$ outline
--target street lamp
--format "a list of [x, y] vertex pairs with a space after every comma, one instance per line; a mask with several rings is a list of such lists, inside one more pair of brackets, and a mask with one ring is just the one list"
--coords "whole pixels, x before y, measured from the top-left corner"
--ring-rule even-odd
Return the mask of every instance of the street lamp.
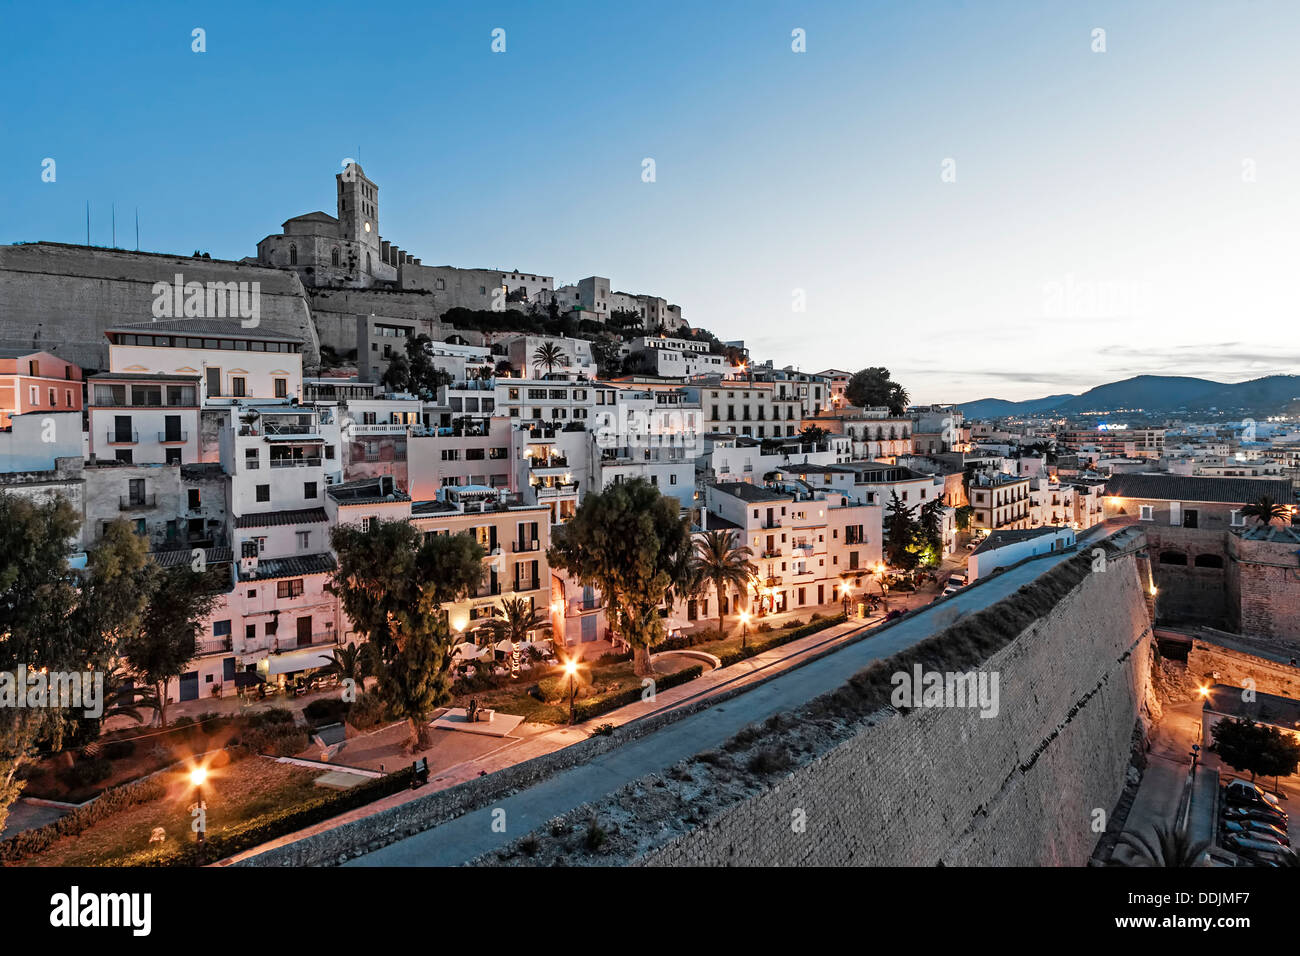
[[564, 663], [564, 673], [568, 674], [570, 695], [569, 708], [570, 712], [569, 717], [569, 723], [572, 725], [575, 721], [575, 698], [576, 686], [575, 681], [577, 669], [577, 664], [575, 659], [571, 658]]
[[846, 581], [841, 585], [842, 603], [844, 615], [848, 619], [850, 601], [853, 590], [852, 585]]
[[750, 618], [748, 611], [742, 610], [739, 616], [742, 627], [742, 648], [747, 647], [747, 641], [748, 629]]
[[202, 866], [204, 862], [206, 823], [206, 805], [203, 795], [203, 786], [207, 779], [207, 769], [200, 765], [194, 767], [189, 774], [190, 784], [196, 788], [196, 802], [195, 807], [196, 817], [192, 822], [192, 827], [197, 823], [196, 834], [196, 864]]

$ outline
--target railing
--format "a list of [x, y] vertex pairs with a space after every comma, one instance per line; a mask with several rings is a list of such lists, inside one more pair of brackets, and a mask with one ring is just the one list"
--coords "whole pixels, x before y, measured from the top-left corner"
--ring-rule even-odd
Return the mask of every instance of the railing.
[[566, 483], [553, 486], [538, 485], [534, 487], [534, 491], [538, 499], [549, 498], [555, 498], [577, 494], [577, 483]]
[[138, 431], [125, 432], [111, 431], [107, 433], [107, 442], [110, 444], [133, 444], [138, 443]]
[[480, 587], [476, 592], [474, 597], [479, 598], [501, 595], [501, 584], [498, 582], [488, 584]]
[[293, 424], [283, 424], [270, 421], [264, 421], [264, 433], [267, 435], [305, 435], [313, 433], [313, 427], [309, 425]]
[[536, 458], [531, 461], [531, 467], [535, 469], [542, 468], [567, 468], [569, 463], [567, 457], [561, 456], [553, 456], [548, 458]]
[[272, 654], [281, 654], [303, 649], [337, 644], [337, 634], [332, 630], [319, 632], [312, 632], [309, 642], [300, 642], [296, 637], [276, 638], [275, 642], [271, 649]]
[[536, 579], [531, 581], [527, 580], [514, 582], [513, 591], [518, 592], [526, 592], [540, 589], [540, 581]]
[[229, 636], [224, 638], [196, 641], [196, 649], [199, 656], [222, 653], [226, 653], [232, 651], [232, 640]]
[[576, 598], [568, 600], [568, 612], [572, 614], [579, 614], [597, 610], [603, 609], [605, 605], [602, 599], [593, 596], [591, 599], [581, 598]]
[[136, 496], [121, 496], [119, 500], [119, 505], [120, 511], [144, 510], [156, 507], [156, 493]]
[[532, 552], [540, 549], [540, 539], [534, 539], [530, 541], [514, 541], [512, 548], [513, 552], [518, 553]]
[[318, 457], [312, 458], [283, 458], [277, 459], [273, 457], [270, 461], [270, 468], [276, 468], [301, 467], [320, 467], [322, 464], [322, 459]]
[[188, 433], [183, 431], [178, 433], [158, 432], [158, 441], [161, 443], [175, 443], [186, 442], [188, 439]]
[[781, 557], [782, 553], [781, 549], [770, 549], [762, 552], [761, 557], [765, 559], [772, 559]]
[[392, 423], [354, 423], [353, 432], [360, 434], [405, 434], [410, 426], [406, 424]]
[[256, 470], [260, 468], [260, 460], [255, 458], [253, 459], [244, 459], [244, 466], [245, 470]]

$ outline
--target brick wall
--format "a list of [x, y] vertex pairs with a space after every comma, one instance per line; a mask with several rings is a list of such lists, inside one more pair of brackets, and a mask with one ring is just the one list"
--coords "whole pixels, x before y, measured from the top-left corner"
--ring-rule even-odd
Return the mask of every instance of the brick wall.
[[1230, 536], [1229, 547], [1235, 570], [1229, 596], [1228, 616], [1231, 628], [1243, 634], [1289, 640], [1300, 640], [1300, 560], [1296, 543], [1246, 540], [1237, 536]]

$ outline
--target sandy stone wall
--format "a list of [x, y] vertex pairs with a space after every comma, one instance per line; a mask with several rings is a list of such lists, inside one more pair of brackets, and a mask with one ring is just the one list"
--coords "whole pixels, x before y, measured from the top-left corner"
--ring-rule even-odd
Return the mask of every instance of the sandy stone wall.
[[1136, 563], [1131, 557], [1112, 562], [1107, 573], [1089, 574], [1051, 613], [989, 659], [983, 670], [999, 673], [999, 716], [987, 719], [968, 709], [918, 708], [902, 714], [890, 707], [848, 740], [717, 818], [643, 855], [646, 865], [1085, 865], [1100, 835], [1092, 828], [1097, 809], [1109, 813], [1122, 790], [1134, 724], [1148, 705], [1152, 634]]
[[319, 363], [318, 341], [306, 295], [296, 273], [237, 262], [49, 243], [0, 246], [0, 347], [33, 347], [45, 349], [85, 368], [104, 369], [108, 364], [108, 343], [103, 331], [116, 325], [148, 322], [152, 319], [153, 283], [170, 282], [180, 273], [186, 282], [259, 282], [261, 327], [302, 338], [305, 369]]

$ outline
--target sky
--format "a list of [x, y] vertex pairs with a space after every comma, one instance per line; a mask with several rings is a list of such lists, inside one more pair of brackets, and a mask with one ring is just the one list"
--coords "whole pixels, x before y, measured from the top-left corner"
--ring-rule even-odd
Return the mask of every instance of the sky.
[[[972, 0], [818, 3], [522, 3], [0, 4], [0, 177], [0, 241], [85, 242], [88, 200], [93, 244], [111, 245], [111, 209], [116, 208], [118, 246], [134, 249], [137, 208], [141, 249], [239, 259], [290, 216], [335, 208], [334, 175], [354, 157], [378, 185], [380, 234], [429, 264], [525, 270], [568, 283], [593, 274], [609, 277], [615, 290], [663, 296], [723, 340], [744, 339], [755, 358], [810, 371], [884, 364], [920, 403], [1072, 393], [1135, 374], [1199, 375], [1226, 382], [1299, 371], [1300, 139], [1294, 111], [1300, 89], [1300, 5], [1291, 0], [1113, 3]], [[205, 30], [205, 52], [192, 51], [194, 28]], [[492, 51], [495, 29], [505, 30], [505, 52]]]

